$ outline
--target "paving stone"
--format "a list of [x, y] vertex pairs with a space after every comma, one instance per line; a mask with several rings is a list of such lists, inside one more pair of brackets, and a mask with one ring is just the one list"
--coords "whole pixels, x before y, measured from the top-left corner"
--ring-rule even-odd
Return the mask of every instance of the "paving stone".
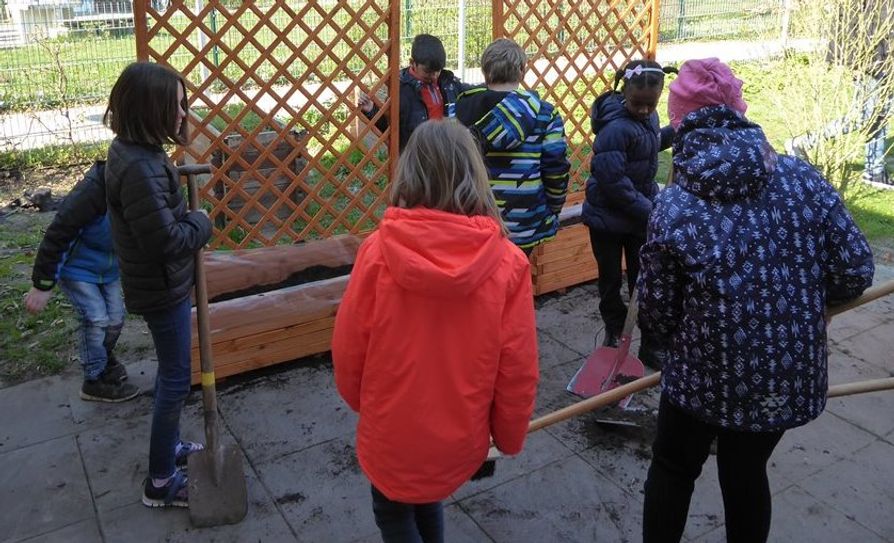
[[546, 369], [572, 361], [580, 360], [582, 355], [574, 351], [545, 333], [539, 333], [539, 364], [541, 370]]
[[73, 383], [70, 378], [58, 376], [32, 381], [12, 387], [5, 388], [0, 395], [0, 453], [4, 453], [12, 450], [74, 433], [77, 429], [71, 417], [69, 408], [71, 388], [79, 387], [80, 383]]
[[805, 478], [842, 459], [850, 457], [854, 452], [866, 446], [875, 440], [874, 436], [841, 419], [830, 413], [826, 413], [808, 424], [787, 431], [773, 453], [767, 468], [771, 476], [771, 486], [778, 477], [792, 483], [798, 483]]
[[349, 541], [361, 534], [375, 532], [376, 528], [372, 512], [370, 483], [362, 473], [357, 462], [352, 436], [332, 440], [292, 454], [255, 464], [256, 469], [263, 482], [279, 505], [287, 521], [300, 541]]
[[882, 543], [886, 541], [880, 537], [818, 498], [813, 496], [797, 486], [792, 486], [784, 492], [774, 497], [770, 537], [770, 541], [801, 541], [837, 543], [844, 541], [859, 541], [863, 543]]
[[55, 531], [49, 533], [41, 534], [32, 538], [21, 540], [20, 543], [58, 543], [87, 542], [94, 542], [102, 540], [96, 518], [91, 517], [89, 519], [75, 523]]
[[469, 481], [454, 493], [453, 498], [459, 500], [487, 490], [529, 472], [556, 461], [570, 457], [575, 454], [546, 432], [537, 432], [528, 437], [523, 451], [515, 457], [504, 457], [497, 460], [494, 476], [476, 481]]
[[175, 508], [160, 510], [146, 507], [140, 503], [131, 504], [100, 514], [106, 543], [126, 543], [155, 541], [168, 543], [283, 542], [297, 541], [256, 476], [249, 470], [246, 474], [249, 505], [247, 517], [240, 524], [198, 529], [190, 525], [188, 510]]
[[[459, 506], [454, 504], [445, 507], [445, 541], [452, 543], [486, 543], [492, 541], [490, 537], [478, 527], [475, 523]], [[351, 540], [352, 543], [381, 543], [382, 539], [380, 532], [377, 529], [375, 532], [367, 534], [360, 538]], [[334, 543], [339, 543], [335, 540], [328, 540]]]
[[[107, 511], [119, 508], [123, 505], [140, 502], [143, 480], [148, 474], [148, 456], [151, 421], [151, 414], [128, 420], [115, 420], [105, 425], [82, 432], [77, 438], [98, 511]], [[186, 407], [181, 415], [181, 437], [187, 440], [205, 442], [201, 410], [201, 406]], [[233, 443], [233, 438], [225, 428], [219, 428], [224, 443]]]
[[356, 416], [338, 395], [329, 363], [310, 366], [291, 367], [288, 371], [234, 385], [220, 391], [219, 408], [227, 424], [253, 462], [261, 462], [313, 446], [340, 436], [353, 435], [356, 425]]
[[[894, 358], [891, 354], [892, 342], [894, 338], [894, 321], [882, 325], [873, 327], [867, 330], [843, 340], [838, 340], [834, 338], [830, 341], [830, 346], [834, 351], [838, 351], [870, 365], [874, 366], [887, 372], [887, 376], [894, 376]], [[834, 364], [835, 358], [830, 356], [830, 362]], [[892, 315], [894, 315], [894, 307], [892, 307]]]
[[891, 468], [891, 462], [894, 457], [894, 445], [878, 440], [868, 446], [829, 466], [801, 482], [799, 486], [815, 497], [829, 504], [843, 513], [849, 519], [857, 522], [883, 537], [890, 537], [894, 532], [894, 517], [891, 513], [891, 505], [894, 501], [894, 472]]
[[585, 297], [578, 297], [571, 299], [563, 299], [553, 304], [547, 305], [537, 310], [537, 327], [540, 332], [549, 336], [581, 355], [589, 355], [594, 347], [594, 336], [602, 333], [603, 325], [598, 313], [598, 299], [590, 300]]
[[639, 540], [641, 529], [641, 504], [630, 500], [629, 496], [578, 457], [571, 457], [540, 469], [495, 488], [458, 502], [462, 507], [494, 541], [512, 543], [532, 541], [555, 542], [626, 542]]
[[52, 532], [81, 521], [93, 518], [94, 513], [89, 489], [74, 437], [66, 436], [0, 454], [0, 486], [3, 505], [0, 509], [0, 524], [2, 537], [17, 540]]
[[[894, 390], [832, 398], [827, 401], [826, 410], [878, 436], [884, 436], [894, 430], [894, 417], [878, 415], [894, 413]], [[829, 381], [831, 385], [891, 377], [892, 372], [833, 350], [831, 358]]]

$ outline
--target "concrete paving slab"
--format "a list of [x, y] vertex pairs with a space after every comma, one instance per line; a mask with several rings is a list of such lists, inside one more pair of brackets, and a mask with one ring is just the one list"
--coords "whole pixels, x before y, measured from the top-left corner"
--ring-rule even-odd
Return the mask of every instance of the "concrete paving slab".
[[641, 505], [600, 474], [580, 458], [573, 457], [554, 463], [488, 491], [460, 501], [461, 506], [494, 541], [512, 543], [532, 541], [555, 542], [626, 542], [639, 540], [641, 520]]
[[94, 518], [94, 512], [90, 492], [74, 436], [66, 436], [0, 454], [0, 487], [3, 496], [0, 511], [0, 538], [14, 541], [46, 533], [50, 533], [78, 522]]
[[784, 492], [774, 497], [773, 508], [774, 520], [771, 524], [770, 541], [803, 541], [837, 543], [843, 541], [859, 541], [863, 543], [883, 543], [883, 539], [823, 501], [795, 485]]
[[[828, 399], [826, 410], [878, 436], [884, 436], [894, 430], [894, 418], [883, 415], [894, 413], [894, 391], [880, 391], [871, 393]], [[834, 360], [830, 364], [830, 384], [838, 384], [858, 381], [892, 377], [892, 372], [833, 350], [830, 358]]]
[[894, 309], [889, 304], [879, 301], [868, 305], [855, 309], [834, 317], [828, 328], [829, 337], [833, 339], [832, 344], [851, 338], [858, 334], [877, 327], [886, 326], [890, 329], [891, 323], [888, 316], [894, 313]]
[[878, 440], [848, 457], [837, 462], [799, 483], [802, 488], [813, 496], [831, 505], [849, 519], [857, 522], [881, 537], [890, 537], [894, 532], [894, 515], [891, 515], [891, 505], [894, 501], [894, 472], [891, 468], [891, 462], [894, 457], [894, 445]]
[[592, 300], [587, 297], [578, 296], [570, 299], [563, 298], [537, 309], [537, 327], [540, 332], [552, 338], [581, 355], [589, 355], [594, 348], [596, 335], [601, 339], [604, 326], [598, 314], [598, 298]]
[[331, 440], [292, 454], [255, 464], [255, 469], [297, 537], [299, 541], [349, 541], [360, 534], [376, 532], [376, 527], [372, 513], [370, 484], [359, 468], [351, 436]]
[[[148, 474], [148, 455], [151, 420], [150, 414], [126, 420], [114, 420], [104, 425], [82, 432], [77, 438], [98, 511], [108, 511], [119, 508], [123, 505], [140, 502], [143, 480]], [[181, 415], [181, 438], [205, 442], [200, 405], [186, 407]], [[225, 428], [220, 428], [221, 439], [231, 443], [234, 439]]]
[[541, 370], [546, 369], [572, 361], [581, 360], [581, 354], [569, 348], [550, 336], [546, 333], [539, 333], [539, 366]]
[[[888, 376], [894, 375], [894, 357], [891, 353], [892, 339], [894, 335], [894, 319], [893, 321], [872, 328], [843, 340], [839, 340], [833, 335], [830, 342], [830, 349], [844, 354], [888, 372]], [[830, 356], [830, 361], [834, 364], [835, 358]], [[893, 307], [890, 315], [894, 315]]]
[[93, 517], [70, 525], [55, 531], [19, 541], [22, 543], [54, 543], [93, 542], [102, 541], [98, 523], [96, 518]]
[[230, 428], [251, 460], [256, 463], [262, 462], [319, 444], [337, 437], [354, 433], [357, 417], [338, 395], [331, 370], [331, 363], [318, 363], [312, 366], [296, 366], [283, 372], [219, 389], [219, 408]]
[[[461, 508], [458, 504], [445, 506], [445, 541], [452, 543], [485, 543], [493, 541]], [[377, 529], [375, 532], [351, 541], [351, 543], [381, 543], [382, 539], [379, 531]], [[334, 543], [338, 543], [336, 540], [330, 540]]]
[[71, 391], [80, 385], [63, 376], [58, 376], [33, 381], [3, 389], [0, 395], [0, 454], [23, 447], [74, 433], [78, 429], [72, 420], [69, 409]]
[[776, 489], [781, 482], [797, 483], [843, 459], [851, 457], [856, 451], [872, 443], [877, 437], [830, 413], [826, 413], [806, 425], [787, 431], [775, 450], [770, 460], [768, 468], [772, 488]]
[[454, 493], [453, 498], [459, 500], [490, 489], [558, 460], [566, 459], [575, 454], [552, 436], [544, 432], [538, 432], [530, 435], [521, 454], [514, 457], [501, 458], [497, 462], [494, 476], [476, 481], [469, 481]]
[[588, 438], [594, 445], [579, 452], [579, 456], [608, 479], [632, 494], [634, 500], [642, 500], [643, 487], [652, 456], [651, 445], [654, 438], [654, 426], [644, 427], [631, 427], [587, 424], [580, 429], [588, 434]]
[[240, 543], [251, 541], [266, 542], [292, 542], [296, 539], [257, 477], [249, 470], [246, 475], [249, 504], [249, 511], [245, 520], [235, 525], [198, 529], [190, 525], [188, 509], [150, 509], [138, 502], [106, 512], [100, 512], [106, 543], [160, 542], [173, 543], [227, 542]]

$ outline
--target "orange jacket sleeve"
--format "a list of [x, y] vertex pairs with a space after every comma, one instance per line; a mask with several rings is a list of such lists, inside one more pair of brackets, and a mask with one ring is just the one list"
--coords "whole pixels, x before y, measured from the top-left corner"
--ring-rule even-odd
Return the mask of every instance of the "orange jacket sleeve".
[[522, 450], [535, 400], [539, 374], [537, 336], [530, 271], [530, 266], [525, 262], [509, 291], [501, 325], [502, 348], [490, 417], [491, 431], [496, 447], [505, 454], [516, 455]]
[[332, 355], [337, 389], [344, 400], [354, 411], [359, 411], [361, 383], [370, 334], [370, 327], [375, 299], [375, 289], [376, 276], [369, 258], [369, 238], [359, 250], [344, 295], [337, 311], [332, 342]]

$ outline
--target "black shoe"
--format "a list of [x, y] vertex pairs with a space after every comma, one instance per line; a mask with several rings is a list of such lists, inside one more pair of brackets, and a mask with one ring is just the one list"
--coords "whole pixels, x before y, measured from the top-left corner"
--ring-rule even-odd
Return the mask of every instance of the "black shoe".
[[88, 401], [95, 401], [115, 403], [122, 402], [135, 398], [140, 393], [140, 389], [133, 385], [110, 379], [107, 375], [103, 374], [98, 380], [84, 380], [80, 394], [81, 399]]
[[103, 373], [108, 380], [113, 381], [124, 381], [128, 379], [128, 375], [125, 366], [116, 359], [113, 355], [109, 355], [106, 367]]

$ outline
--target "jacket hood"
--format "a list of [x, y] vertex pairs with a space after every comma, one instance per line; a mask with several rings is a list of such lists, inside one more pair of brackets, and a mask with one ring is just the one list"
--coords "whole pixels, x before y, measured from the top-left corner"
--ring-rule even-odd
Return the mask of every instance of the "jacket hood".
[[460, 94], [456, 103], [456, 116], [464, 125], [472, 127], [480, 133], [487, 142], [490, 149], [498, 151], [511, 150], [521, 145], [536, 128], [538, 115], [543, 104], [536, 93], [521, 89], [509, 92], [492, 91], [484, 87], [475, 87]]
[[684, 189], [704, 199], [727, 202], [750, 198], [763, 191], [775, 170], [778, 157], [760, 127], [729, 107], [720, 105], [702, 108], [690, 114], [683, 120], [674, 142], [674, 181]]
[[439, 296], [454, 294], [465, 295], [477, 288], [495, 271], [504, 255], [499, 246], [505, 241], [499, 225], [493, 219], [483, 216], [472, 217], [424, 208], [406, 209], [391, 207], [386, 210], [378, 231], [382, 253], [386, 265], [397, 283], [407, 290]]
[[[400, 70], [399, 75], [399, 80], [401, 83], [413, 85], [418, 91], [422, 86], [422, 82], [411, 75], [409, 71], [409, 67], [405, 67]], [[444, 68], [440, 73], [439, 77], [437, 81], [440, 87], [443, 82], [454, 78], [453, 72]]]
[[598, 134], [602, 129], [607, 124], [611, 121], [629, 116], [623, 102], [623, 97], [621, 93], [616, 91], [611, 91], [598, 96], [594, 102], [591, 112], [591, 126], [594, 134]]

